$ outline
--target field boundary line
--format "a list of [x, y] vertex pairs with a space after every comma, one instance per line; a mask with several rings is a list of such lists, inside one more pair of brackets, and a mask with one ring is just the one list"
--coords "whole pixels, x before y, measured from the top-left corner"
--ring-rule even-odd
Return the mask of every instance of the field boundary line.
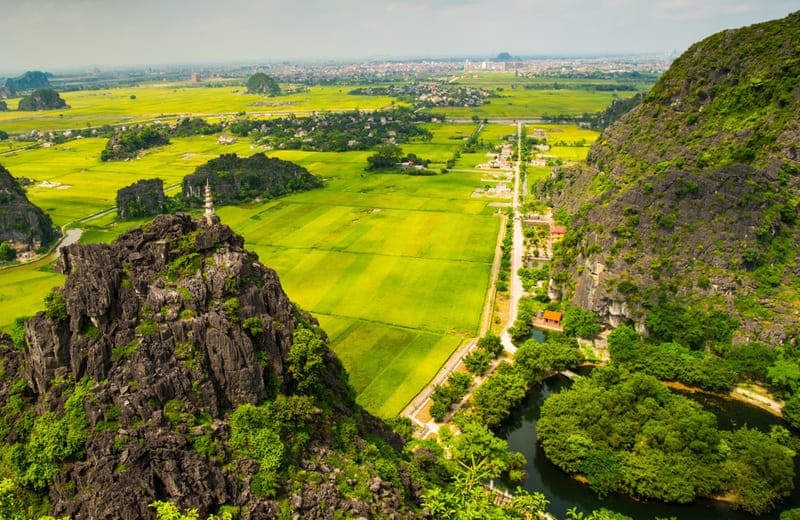
[[444, 336], [450, 336], [462, 338], [467, 338], [472, 336], [472, 334], [466, 331], [460, 332], [451, 332], [418, 327], [413, 327], [387, 322], [365, 318], [344, 315], [326, 312], [319, 312], [312, 309], [305, 309], [312, 313], [312, 315], [328, 316], [334, 318], [346, 319], [371, 323], [407, 330], [414, 331], [423, 332], [435, 335]]
[[484, 303], [479, 331], [480, 336], [486, 335], [491, 326], [491, 322], [494, 311], [496, 300], [496, 282], [500, 268], [502, 253], [502, 244], [506, 231], [506, 225], [508, 217], [504, 212], [502, 215], [496, 246], [495, 253], [491, 269], [489, 283]]
[[290, 250], [316, 251], [342, 253], [345, 254], [377, 256], [391, 258], [407, 258], [427, 261], [440, 262], [448, 262], [460, 264], [492, 265], [486, 261], [460, 259], [453, 259], [436, 257], [435, 258], [401, 254], [393, 254], [372, 252], [360, 251], [352, 251], [329, 248], [311, 247], [302, 247], [288, 246], [277, 244], [270, 244], [257, 241], [247, 243], [254, 245], [265, 247], [269, 247]]

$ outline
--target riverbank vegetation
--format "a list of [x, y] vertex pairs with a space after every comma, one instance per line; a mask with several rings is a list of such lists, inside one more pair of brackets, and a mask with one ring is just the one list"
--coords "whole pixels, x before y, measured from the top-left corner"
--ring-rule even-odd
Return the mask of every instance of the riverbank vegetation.
[[605, 368], [594, 370], [591, 376], [580, 379], [569, 389], [552, 396], [544, 403], [536, 432], [549, 459], [567, 473], [583, 475], [599, 494], [622, 492], [633, 496], [687, 504], [698, 497], [724, 497], [748, 512], [760, 514], [771, 510], [793, 490], [795, 441], [784, 428], [775, 427], [768, 433], [744, 427], [729, 432], [718, 429], [715, 416], [687, 398], [673, 394], [654, 377], [621, 369]]

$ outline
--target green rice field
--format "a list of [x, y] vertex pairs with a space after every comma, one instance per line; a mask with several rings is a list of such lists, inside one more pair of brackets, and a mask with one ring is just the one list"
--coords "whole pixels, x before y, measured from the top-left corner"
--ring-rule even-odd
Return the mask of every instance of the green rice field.
[[[365, 174], [367, 152], [328, 153], [303, 151], [282, 151], [269, 154], [299, 163], [327, 181], [324, 188], [254, 205], [217, 208], [222, 220], [246, 238], [246, 247], [256, 252], [264, 263], [277, 271], [290, 298], [317, 317], [330, 334], [332, 348], [342, 357], [360, 401], [371, 411], [385, 417], [396, 415], [431, 379], [457, 346], [477, 333], [499, 223], [487, 201], [470, 198], [481, 174], [459, 173], [422, 177], [399, 174]], [[84, 228], [83, 242], [107, 242], [136, 223], [115, 224], [113, 213], [82, 223], [75, 222], [114, 206], [116, 190], [144, 177], [158, 177], [172, 187], [197, 166], [222, 153], [254, 154], [246, 139], [232, 145], [218, 145], [214, 136], [173, 139], [170, 145], [148, 151], [138, 160], [102, 164], [98, 158], [106, 140], [88, 139], [6, 155], [0, 161], [15, 175], [34, 179], [39, 186], [28, 188], [29, 199], [49, 212], [57, 225]], [[0, 272], [0, 328], [8, 329], [17, 315], [29, 315], [40, 309], [43, 296], [64, 279], [47, 267], [21, 268]], [[431, 142], [403, 145], [404, 150], [445, 163], [462, 144], [447, 135], [471, 135], [476, 125], [439, 125]], [[25, 298], [14, 297], [24, 289]]]
[[[216, 208], [223, 221], [245, 237], [247, 248], [256, 252], [264, 264], [277, 270], [289, 298], [318, 318], [347, 369], [361, 404], [380, 417], [394, 417], [429, 382], [456, 348], [478, 332], [499, 225], [491, 199], [471, 197], [486, 172], [455, 171], [433, 176], [413, 176], [397, 173], [370, 174], [364, 171], [370, 152], [273, 151], [269, 155], [296, 162], [326, 181], [323, 188], [260, 203]], [[109, 242], [123, 231], [142, 222], [117, 223], [113, 210], [117, 190], [143, 178], [161, 178], [170, 195], [176, 192], [183, 177], [222, 152], [249, 155], [259, 150], [245, 138], [232, 145], [218, 145], [216, 135], [172, 139], [169, 145], [145, 151], [139, 159], [105, 164], [98, 159], [106, 140], [89, 138], [44, 148], [0, 150], [0, 162], [15, 175], [36, 181], [26, 192], [31, 201], [49, 213], [57, 226], [82, 228], [82, 243]], [[377, 109], [391, 105], [392, 98], [347, 95], [351, 87], [313, 87], [307, 92], [272, 98], [243, 95], [239, 86], [199, 88], [178, 84], [64, 93], [70, 110], [34, 113], [0, 112], [0, 128], [9, 132], [71, 128], [170, 118], [190, 114], [219, 119], [243, 112], [265, 116], [321, 110]], [[8, 330], [16, 317], [36, 313], [50, 288], [64, 282], [46, 262], [0, 270], [0, 329]], [[610, 102], [610, 93], [506, 89], [505, 96], [478, 110], [479, 117], [534, 117], [555, 107], [581, 112], [600, 109]], [[476, 123], [425, 124], [434, 138], [401, 145], [404, 151], [431, 160], [430, 169], [441, 170], [478, 128]], [[544, 127], [556, 155], [565, 160], [581, 160], [597, 134], [571, 125], [530, 125], [526, 131]], [[515, 124], [484, 124], [478, 139], [486, 144], [499, 145], [516, 132]], [[460, 154], [454, 170], [471, 170], [486, 158], [484, 152]], [[476, 112], [450, 108], [448, 116], [469, 117]], [[549, 173], [549, 167], [529, 174], [529, 184]]]
[[[291, 113], [299, 114], [322, 110], [378, 109], [392, 105], [393, 98], [382, 96], [359, 96], [346, 94], [354, 87], [334, 86], [311, 87], [305, 92], [271, 98], [244, 93], [244, 86], [208, 87], [198, 87], [190, 88], [179, 85], [150, 86], [101, 90], [66, 92], [61, 95], [71, 109], [35, 112], [0, 111], [0, 129], [10, 133], [28, 132], [35, 129], [42, 131], [51, 130], [80, 129], [127, 122], [174, 118], [179, 115], [230, 116], [240, 113], [285, 115]], [[9, 108], [16, 109], [20, 99], [8, 99]]]

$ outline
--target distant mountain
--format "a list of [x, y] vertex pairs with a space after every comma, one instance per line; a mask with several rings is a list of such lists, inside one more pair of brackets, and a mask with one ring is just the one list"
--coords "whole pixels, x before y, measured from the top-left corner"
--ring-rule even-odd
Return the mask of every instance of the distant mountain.
[[15, 78], [8, 78], [5, 82], [5, 86], [13, 94], [18, 94], [23, 92], [32, 91], [36, 89], [47, 88], [51, 87], [49, 80], [52, 74], [39, 71], [29, 71]]
[[7, 242], [12, 241], [17, 244], [24, 244], [32, 248], [49, 244], [55, 239], [60, 236], [60, 232], [54, 227], [49, 216], [29, 201], [24, 192], [10, 172], [0, 165], [0, 242]]
[[557, 170], [542, 188], [558, 210], [573, 215], [569, 232], [561, 247], [561, 262], [551, 289], [578, 305], [598, 312], [608, 323], [633, 322], [642, 326], [650, 308], [664, 302], [674, 302], [695, 309], [718, 309], [734, 315], [741, 323], [738, 339], [761, 339], [773, 344], [799, 333], [800, 282], [798, 213], [800, 177], [800, 11], [782, 19], [718, 33], [693, 46], [677, 59], [639, 105], [603, 132], [589, 153], [588, 164]]

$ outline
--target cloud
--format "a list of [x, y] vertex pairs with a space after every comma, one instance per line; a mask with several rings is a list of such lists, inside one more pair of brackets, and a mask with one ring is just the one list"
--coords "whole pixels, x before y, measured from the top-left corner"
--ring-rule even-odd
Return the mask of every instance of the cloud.
[[656, 0], [651, 3], [651, 13], [658, 19], [664, 19], [674, 21], [699, 20], [719, 17], [727, 15], [748, 13], [754, 11], [758, 6], [754, 1], [746, 1], [732, 2], [728, 0], [706, 0], [699, 2], [692, 0]]

